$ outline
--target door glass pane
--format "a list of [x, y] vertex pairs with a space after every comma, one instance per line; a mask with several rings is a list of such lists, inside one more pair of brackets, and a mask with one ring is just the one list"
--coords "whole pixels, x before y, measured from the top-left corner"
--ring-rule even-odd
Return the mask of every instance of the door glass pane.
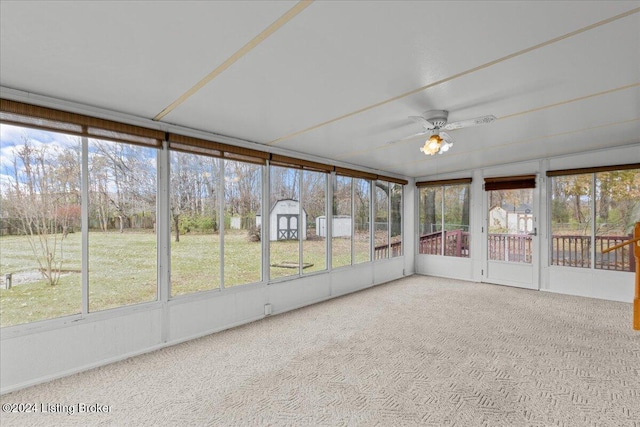
[[534, 232], [533, 209], [533, 189], [519, 189], [515, 190], [495, 190], [489, 192], [488, 260], [527, 263], [532, 263], [532, 236], [528, 234]]

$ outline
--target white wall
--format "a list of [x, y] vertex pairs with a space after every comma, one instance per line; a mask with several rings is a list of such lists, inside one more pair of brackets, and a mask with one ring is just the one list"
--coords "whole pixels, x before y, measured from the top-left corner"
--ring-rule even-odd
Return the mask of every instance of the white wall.
[[545, 291], [627, 302], [632, 302], [634, 295], [634, 273], [616, 272], [569, 267], [549, 266], [549, 242], [550, 218], [547, 206], [547, 170], [553, 170], [635, 163], [640, 163], [640, 143], [625, 147], [594, 151], [572, 156], [566, 156], [494, 167], [486, 169], [453, 174], [445, 174], [422, 177], [415, 181], [461, 178], [472, 176], [470, 229], [471, 233], [471, 258], [461, 258], [416, 254], [416, 273], [444, 277], [480, 282], [486, 280], [482, 273], [486, 270], [486, 238], [482, 227], [486, 224], [486, 195], [483, 189], [483, 177], [518, 175], [534, 173], [538, 174], [538, 185], [536, 190], [538, 241], [534, 249], [539, 261], [537, 268], [534, 272], [535, 288]]

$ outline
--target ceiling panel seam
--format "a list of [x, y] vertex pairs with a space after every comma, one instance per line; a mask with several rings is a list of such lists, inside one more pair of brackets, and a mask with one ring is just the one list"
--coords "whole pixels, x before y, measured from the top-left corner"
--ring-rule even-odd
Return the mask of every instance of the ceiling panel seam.
[[[613, 93], [624, 90], [640, 86], [640, 82], [636, 82], [631, 84], [579, 97], [554, 103], [515, 113], [499, 117], [497, 120], [503, 120], [531, 113], [537, 112], [556, 107], [584, 100], [595, 97]], [[362, 150], [353, 151], [336, 157], [336, 159], [341, 160], [346, 159], [377, 150], [393, 147], [389, 144], [378, 145], [378, 146]], [[415, 142], [416, 139], [408, 139], [404, 141], [398, 141], [398, 143], [402, 143]]]
[[640, 12], [640, 7], [638, 7], [614, 16], [565, 34], [494, 60], [434, 82], [377, 103], [373, 104], [302, 130], [290, 133], [265, 144], [268, 145], [274, 145], [297, 136], [317, 129], [333, 123], [362, 113], [379, 107], [417, 93], [478, 71], [482, 70], [497, 64], [547, 46], [591, 30], [629, 16]]
[[259, 34], [251, 40], [211, 72], [154, 117], [153, 120], [157, 121], [161, 120], [207, 84], [227, 69], [243, 56], [253, 49], [312, 4], [314, 0], [301, 0], [283, 15], [275, 21]]
[[[485, 147], [481, 149], [471, 150], [464, 153], [458, 153], [448, 156], [449, 158], [460, 155], [468, 156], [474, 152], [486, 152], [491, 150], [500, 149], [510, 146], [528, 143], [535, 141], [557, 137], [604, 128], [640, 121], [640, 117], [616, 122], [608, 123], [596, 126], [552, 134], [529, 138], [489, 147]], [[392, 166], [415, 164], [431, 160], [428, 157], [410, 162], [405, 162], [393, 164]], [[633, 140], [627, 140], [626, 143], [631, 143], [639, 139], [635, 139]], [[618, 144], [623, 144], [626, 142], [618, 142]]]

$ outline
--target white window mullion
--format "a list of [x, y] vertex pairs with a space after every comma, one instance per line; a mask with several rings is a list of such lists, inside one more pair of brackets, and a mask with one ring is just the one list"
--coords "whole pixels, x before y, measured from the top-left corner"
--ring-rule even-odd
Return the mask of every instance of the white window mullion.
[[441, 255], [444, 256], [445, 254], [446, 235], [445, 228], [445, 195], [446, 187], [442, 185], [441, 190]]
[[81, 238], [82, 242], [81, 247], [81, 308], [83, 317], [88, 314], [89, 307], [89, 303], [88, 299], [89, 295], [89, 257], [88, 250], [89, 238], [88, 234], [89, 218], [89, 172], [88, 161], [89, 157], [88, 152], [88, 138], [84, 135], [81, 139], [81, 194]]
[[[334, 172], [331, 172], [325, 176], [325, 217], [326, 221], [325, 234], [325, 263], [327, 271], [331, 271], [333, 267], [332, 264], [332, 238], [333, 232], [332, 228], [333, 222], [333, 198], [335, 186], [337, 186], [337, 177]], [[316, 236], [319, 232], [318, 228], [316, 225]]]
[[351, 214], [350, 212], [351, 220], [351, 237], [350, 235], [351, 243], [351, 265], [355, 265], [355, 216], [356, 218], [355, 211], [355, 182], [356, 178], [350, 178], [351, 186]]
[[374, 261], [375, 247], [375, 236], [376, 226], [375, 222], [376, 198], [376, 189], [375, 180], [370, 180], [369, 218], [370, 228], [370, 234], [369, 239], [370, 243], [369, 248], [369, 260], [370, 262]]
[[225, 163], [224, 159], [219, 159], [219, 179], [217, 185], [219, 195], [218, 198], [218, 202], [219, 232], [219, 289], [224, 289], [224, 243], [225, 221], [224, 213], [225, 201]]
[[387, 232], [388, 236], [387, 237], [387, 257], [389, 260], [392, 256], [391, 251], [391, 228], [392, 224], [391, 217], [391, 182], [387, 182]]
[[262, 170], [262, 193], [261, 216], [261, 234], [262, 264], [261, 268], [262, 276], [262, 280], [269, 283], [270, 277], [270, 217], [270, 193], [271, 189], [270, 176], [270, 165], [268, 159]]
[[590, 266], [591, 269], [595, 269], [596, 245], [596, 174], [592, 172], [591, 181], [591, 240], [590, 255], [591, 259]]
[[171, 295], [170, 274], [171, 245], [170, 244], [171, 234], [170, 217], [170, 166], [168, 144], [165, 140], [162, 149], [158, 151], [157, 162], [157, 185], [157, 208], [156, 229], [158, 253], [157, 252], [158, 278], [158, 294], [159, 300], [165, 302], [169, 300]]
[[[298, 274], [301, 275], [303, 274], [303, 233], [302, 235], [303, 226], [306, 228], [306, 222], [303, 216], [305, 199], [304, 201], [303, 187], [302, 186], [304, 181], [303, 178], [304, 173], [304, 169], [300, 169], [300, 173], [298, 178], [299, 198], [299, 215], [297, 223], [298, 227], [298, 235], [299, 257], [299, 270]], [[303, 225], [303, 221], [305, 224]]]

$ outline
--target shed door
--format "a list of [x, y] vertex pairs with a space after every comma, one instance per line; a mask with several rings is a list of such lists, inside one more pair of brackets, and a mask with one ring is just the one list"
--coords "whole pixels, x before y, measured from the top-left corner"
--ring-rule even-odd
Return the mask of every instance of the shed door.
[[279, 240], [293, 240], [297, 239], [298, 233], [298, 214], [278, 214], [277, 217], [278, 231], [277, 235]]

